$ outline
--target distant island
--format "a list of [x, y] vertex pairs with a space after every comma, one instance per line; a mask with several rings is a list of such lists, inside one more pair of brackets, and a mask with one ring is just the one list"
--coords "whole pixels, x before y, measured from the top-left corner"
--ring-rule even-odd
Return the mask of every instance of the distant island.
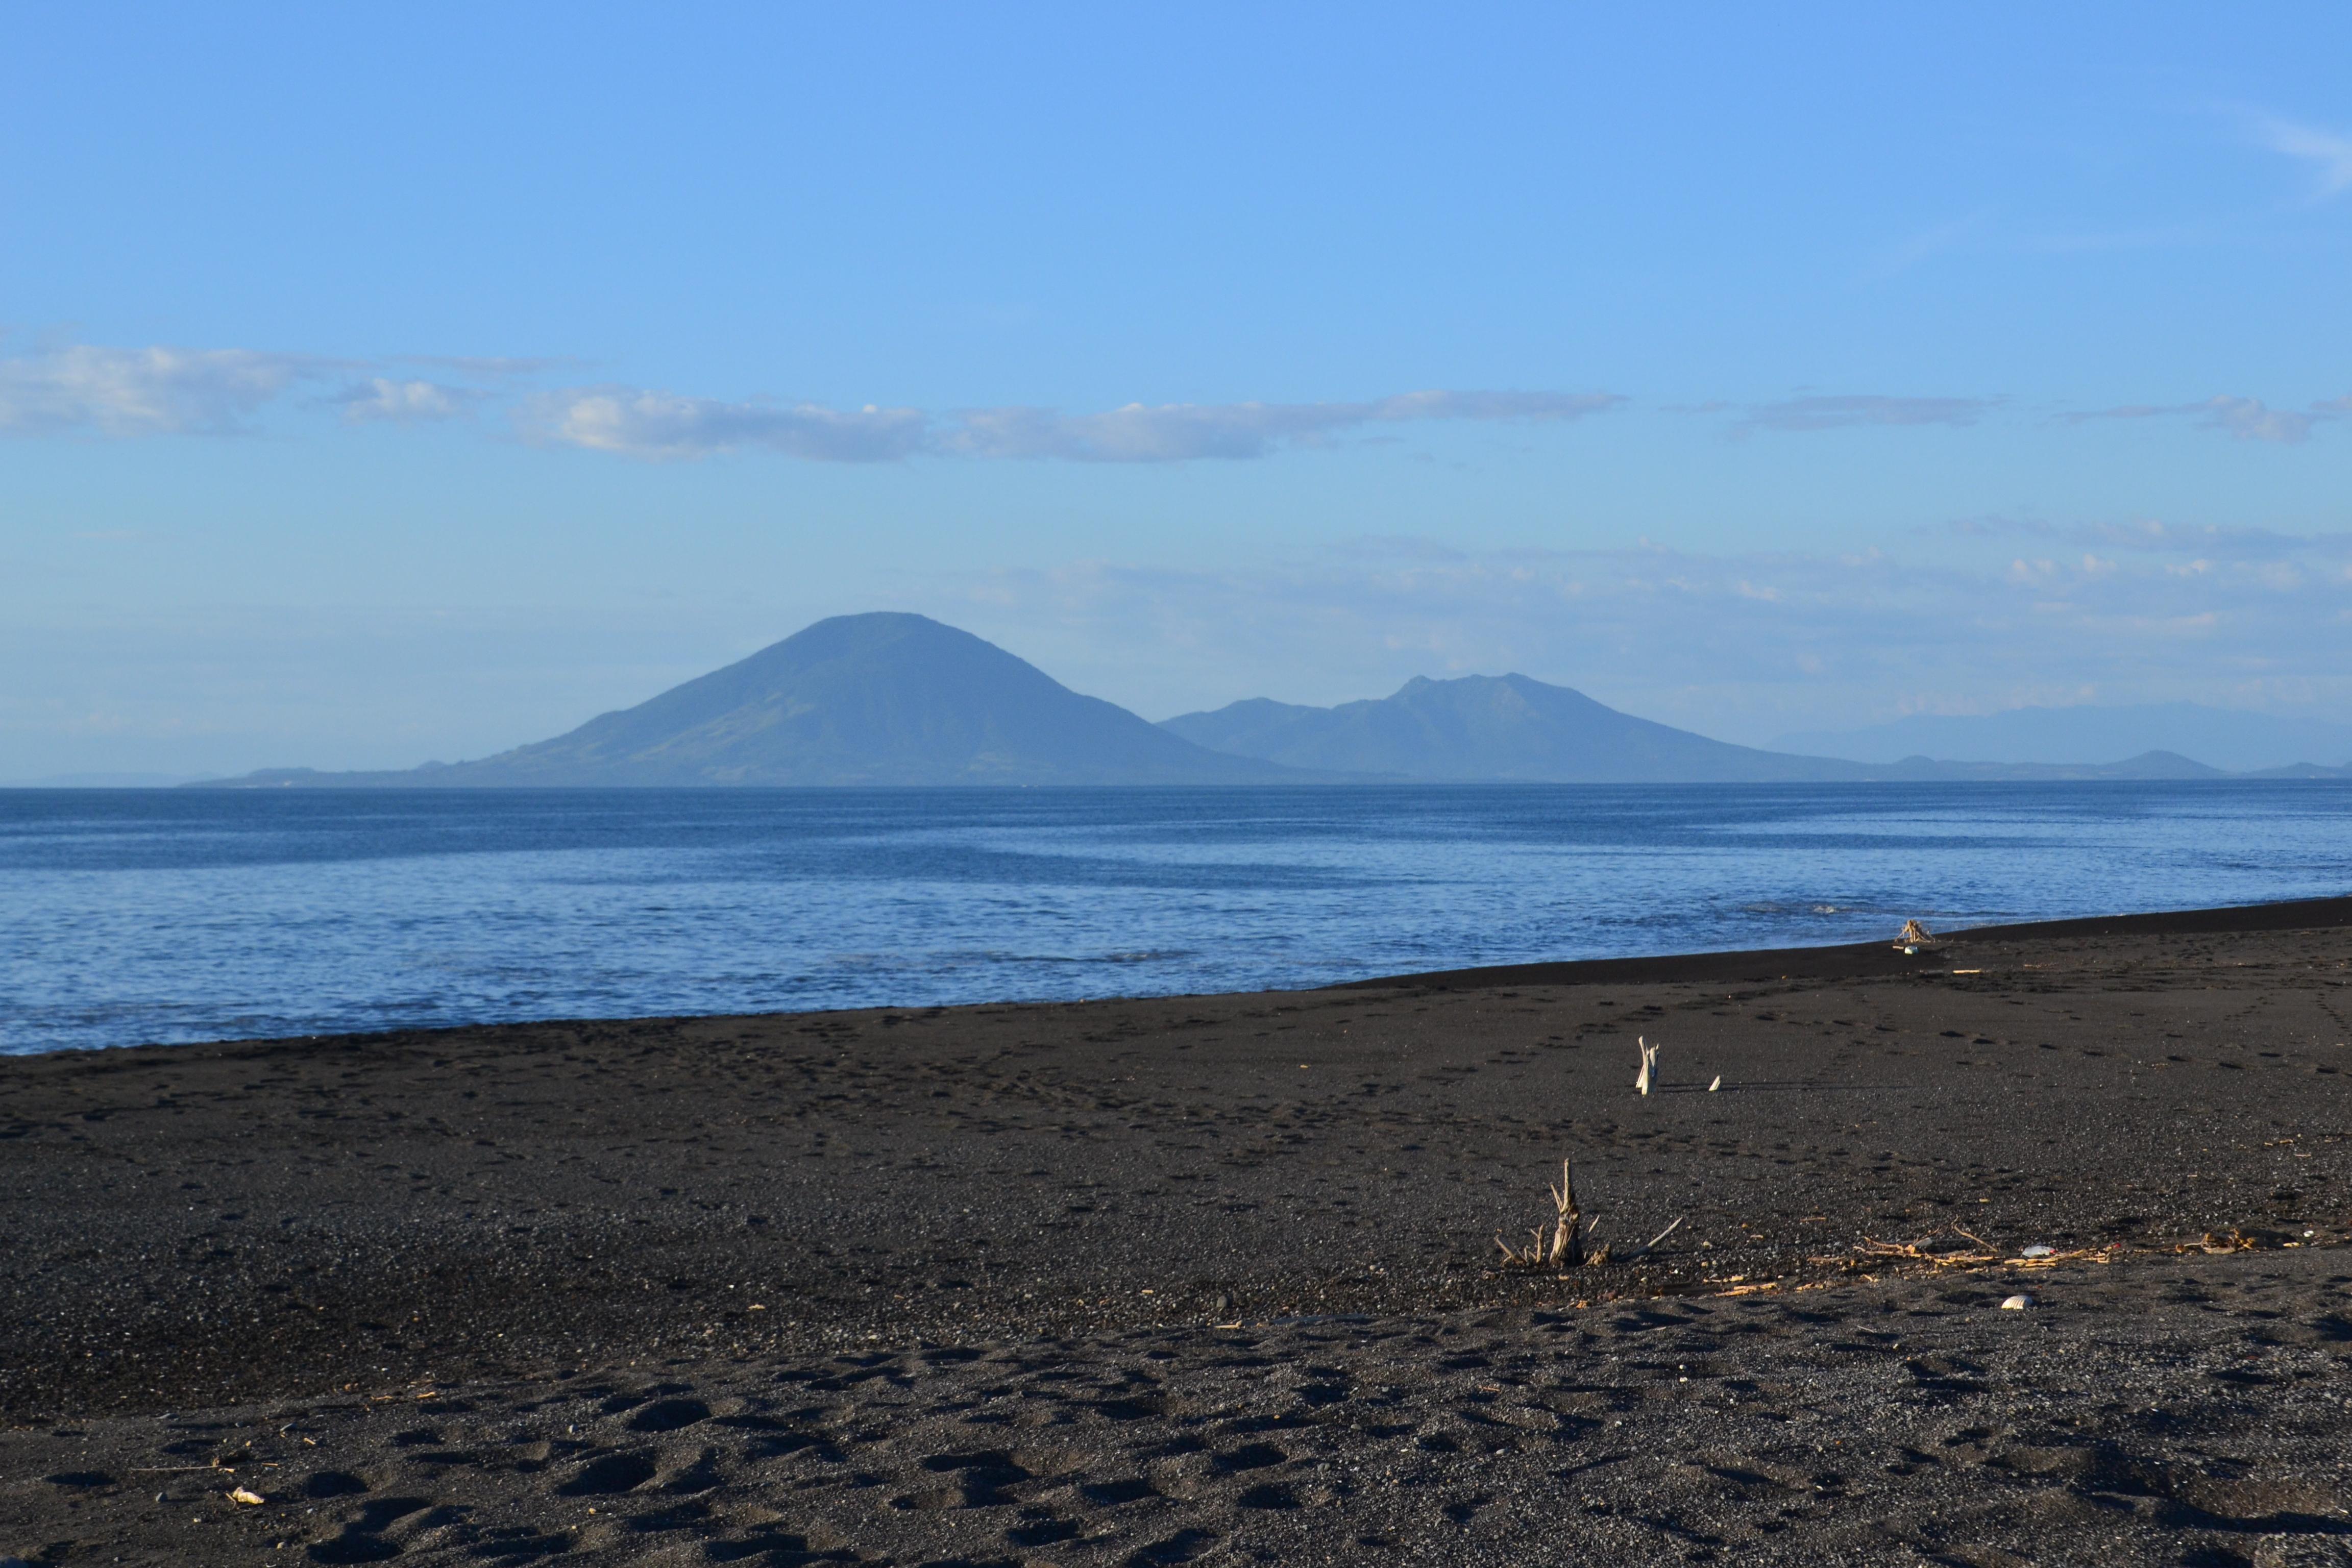
[[2158, 751], [2180, 753], [2220, 770], [2255, 772], [2303, 763], [2352, 762], [2352, 724], [2183, 702], [2127, 705], [2030, 706], [1979, 715], [1914, 714], [1888, 722], [1844, 731], [1811, 731], [1780, 735], [1770, 742], [1771, 750], [1822, 754], [1870, 763], [1890, 763], [1919, 755], [1987, 763], [2030, 763], [2055, 756], [2122, 757]]
[[[1412, 680], [1390, 697], [1321, 709], [1255, 699], [1154, 724], [1115, 704], [1080, 694], [986, 640], [919, 615], [880, 612], [824, 619], [746, 658], [559, 736], [476, 761], [366, 773], [279, 767], [184, 788], [1089, 785], [1399, 783], [1794, 783], [1964, 779], [2188, 779], [2231, 776], [2183, 756], [2158, 751], [2105, 764], [1952, 763], [1920, 756], [1879, 764], [1739, 746], [1617, 711], [1577, 691], [1517, 675]], [[2267, 771], [2273, 776], [2352, 776], [2352, 769], [2304, 766]]]

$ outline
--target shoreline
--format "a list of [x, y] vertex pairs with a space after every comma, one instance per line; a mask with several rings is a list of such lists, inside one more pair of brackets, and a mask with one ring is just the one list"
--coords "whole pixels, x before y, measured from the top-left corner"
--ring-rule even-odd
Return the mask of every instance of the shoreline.
[[[2084, 1560], [2100, 1550], [2247, 1562], [2261, 1541], [2352, 1532], [2335, 1456], [2352, 1441], [2352, 899], [1975, 928], [1908, 956], [1888, 943], [1438, 972], [1314, 991], [468, 1027], [0, 1058], [0, 1312], [18, 1349], [0, 1368], [0, 1555], [129, 1560], [468, 1561], [511, 1552], [583, 1562], [1127, 1563], [1230, 1561]], [[1563, 1156], [1612, 1262], [1574, 1270], [1506, 1268], [1496, 1246], [1548, 1221]], [[1654, 1093], [1633, 1092], [1636, 1037], [1664, 1045]]]
[[488, 1029], [680, 1025], [712, 1019], [788, 1019], [1012, 1008], [1055, 1008], [1172, 1002], [1189, 999], [1315, 995], [1327, 991], [1402, 989], [1452, 990], [1511, 985], [1678, 984], [1872, 978], [1948, 971], [1948, 956], [1991, 944], [2055, 939], [2247, 934], [2352, 927], [2352, 895], [2183, 910], [2121, 913], [1950, 928], [1911, 954], [1892, 940], [1774, 948], [1718, 950], [1457, 967], [1255, 991], [1150, 994], [1060, 1000], [999, 999], [940, 1004], [919, 1003], [766, 1012], [562, 1016], [281, 1036], [244, 1036], [179, 1042], [56, 1047], [48, 1050], [0, 1054], [0, 1063], [100, 1053], [183, 1052], [295, 1043], [320, 1045]]
[[1947, 967], [1940, 955], [2015, 942], [2071, 938], [2131, 938], [2262, 933], [2352, 927], [2352, 895], [2167, 911], [2136, 912], [1991, 924], [1935, 932], [1933, 942], [1909, 955], [1894, 940], [1773, 949], [1735, 950], [1475, 966], [1340, 983], [1339, 988], [1538, 984], [1761, 983], [1768, 980], [1855, 978], [1934, 973]]

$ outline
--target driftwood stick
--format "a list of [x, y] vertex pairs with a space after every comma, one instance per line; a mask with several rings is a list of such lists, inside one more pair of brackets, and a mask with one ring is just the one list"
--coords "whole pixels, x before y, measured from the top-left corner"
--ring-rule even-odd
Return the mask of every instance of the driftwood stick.
[[1559, 1185], [1551, 1189], [1557, 1210], [1555, 1228], [1548, 1252], [1547, 1263], [1555, 1268], [1574, 1268], [1581, 1262], [1580, 1214], [1572, 1184], [1572, 1162], [1564, 1158]]
[[1640, 1249], [1640, 1255], [1645, 1255], [1654, 1249], [1676, 1229], [1683, 1222], [1683, 1217], [1678, 1217], [1663, 1231], [1654, 1237]]

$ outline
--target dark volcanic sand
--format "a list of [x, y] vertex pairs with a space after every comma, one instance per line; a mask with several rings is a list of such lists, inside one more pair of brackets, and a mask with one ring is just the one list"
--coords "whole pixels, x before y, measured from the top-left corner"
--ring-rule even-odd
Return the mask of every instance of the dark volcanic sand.
[[[1911, 957], [1874, 947], [1477, 972], [1332, 991], [1057, 1005], [542, 1026], [1, 1059], [0, 1557], [77, 1563], [529, 1562], [1039, 1563], [1768, 1562], [2352, 1563], [2352, 901], [1973, 932]], [[1652, 1258], [1572, 1273], [1504, 1271], [1491, 1237], [1537, 1224], [1562, 1155], [1619, 1255], [1682, 1219]], [[2031, 1243], [2115, 1260], [1960, 1268], [1865, 1255], [1868, 1239], [1962, 1248], [1961, 1226], [2011, 1258]], [[1664, 1042], [1662, 1090], [1633, 1095], [1636, 1034]]]

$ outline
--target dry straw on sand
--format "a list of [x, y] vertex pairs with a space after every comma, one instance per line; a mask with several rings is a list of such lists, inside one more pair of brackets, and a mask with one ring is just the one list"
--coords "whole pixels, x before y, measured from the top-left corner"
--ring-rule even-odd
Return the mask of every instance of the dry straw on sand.
[[1933, 1248], [1934, 1236], [1916, 1242], [1897, 1243], [1866, 1239], [1855, 1245], [1855, 1256], [1843, 1261], [1847, 1268], [1859, 1268], [1872, 1263], [1899, 1266], [1917, 1263], [1936, 1271], [2003, 1267], [2011, 1268], [2043, 1269], [2073, 1263], [2113, 1261], [2117, 1250], [2112, 1247], [2060, 1250], [2040, 1245], [2009, 1256], [1975, 1233], [1956, 1227], [1951, 1234], [1963, 1237], [1969, 1247], [1939, 1250]]

